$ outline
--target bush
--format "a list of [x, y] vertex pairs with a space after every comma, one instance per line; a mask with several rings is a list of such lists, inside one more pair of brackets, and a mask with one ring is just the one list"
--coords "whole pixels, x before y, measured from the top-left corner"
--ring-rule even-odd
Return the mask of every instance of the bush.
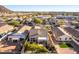
[[43, 22], [43, 20], [39, 18], [34, 18], [34, 22], [38, 24], [44, 23]]
[[44, 27], [48, 30], [51, 29], [51, 26], [48, 25]]
[[48, 48], [47, 50], [43, 45], [40, 45], [35, 43], [25, 42], [24, 47], [25, 47], [25, 51], [35, 51], [35, 53], [44, 53], [48, 52]]
[[19, 26], [20, 24], [20, 22], [16, 20], [11, 20], [13, 21], [9, 22], [9, 24], [15, 26]]
[[66, 22], [62, 19], [60, 20], [58, 20], [58, 24], [60, 25], [64, 25], [65, 23]]
[[71, 44], [67, 43], [61, 43], [60, 46], [62, 48], [72, 48]]
[[49, 51], [44, 47], [39, 47], [41, 48], [37, 49], [36, 53], [45, 53]]

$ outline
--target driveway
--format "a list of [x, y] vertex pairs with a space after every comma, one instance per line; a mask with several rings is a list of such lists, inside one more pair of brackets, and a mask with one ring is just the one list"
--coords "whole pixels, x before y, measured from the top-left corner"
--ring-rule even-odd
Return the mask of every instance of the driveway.
[[59, 48], [59, 52], [61, 53], [58, 54], [77, 54], [77, 52], [70, 48]]

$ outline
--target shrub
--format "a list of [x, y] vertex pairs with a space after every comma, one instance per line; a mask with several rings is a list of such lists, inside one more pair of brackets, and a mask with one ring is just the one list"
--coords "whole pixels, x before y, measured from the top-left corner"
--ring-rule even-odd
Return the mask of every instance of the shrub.
[[38, 24], [44, 23], [43, 22], [43, 20], [39, 18], [34, 18], [34, 22]]
[[9, 22], [9, 24], [15, 26], [19, 26], [20, 24], [20, 22], [16, 20], [13, 20]]
[[47, 49], [42, 45], [34, 43], [26, 42], [25, 41], [24, 48], [25, 46], [25, 51], [35, 51], [35, 53], [44, 53], [48, 52], [48, 49]]

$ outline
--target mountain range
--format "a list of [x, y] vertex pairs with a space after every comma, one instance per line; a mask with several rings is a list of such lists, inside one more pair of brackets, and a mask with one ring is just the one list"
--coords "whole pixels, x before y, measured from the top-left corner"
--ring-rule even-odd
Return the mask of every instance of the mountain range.
[[34, 11], [28, 11], [30, 12], [26, 11], [14, 11], [7, 8], [1, 5], [0, 6], [0, 13], [10, 13], [8, 14], [13, 13], [36, 13], [41, 14], [45, 14], [58, 15], [62, 15], [66, 14], [67, 16], [67, 14], [72, 15], [79, 16], [79, 12], [63, 12], [65, 11], [59, 12], [54, 12], [56, 11], [48, 12], [43, 12], [45, 11], [42, 12], [38, 11], [40, 12]]

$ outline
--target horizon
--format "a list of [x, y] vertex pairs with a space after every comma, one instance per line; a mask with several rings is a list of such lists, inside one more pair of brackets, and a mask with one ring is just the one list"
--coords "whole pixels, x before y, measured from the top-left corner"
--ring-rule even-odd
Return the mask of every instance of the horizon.
[[2, 5], [9, 9], [13, 11], [45, 11], [45, 12], [49, 11], [62, 12], [79, 12], [79, 5]]

